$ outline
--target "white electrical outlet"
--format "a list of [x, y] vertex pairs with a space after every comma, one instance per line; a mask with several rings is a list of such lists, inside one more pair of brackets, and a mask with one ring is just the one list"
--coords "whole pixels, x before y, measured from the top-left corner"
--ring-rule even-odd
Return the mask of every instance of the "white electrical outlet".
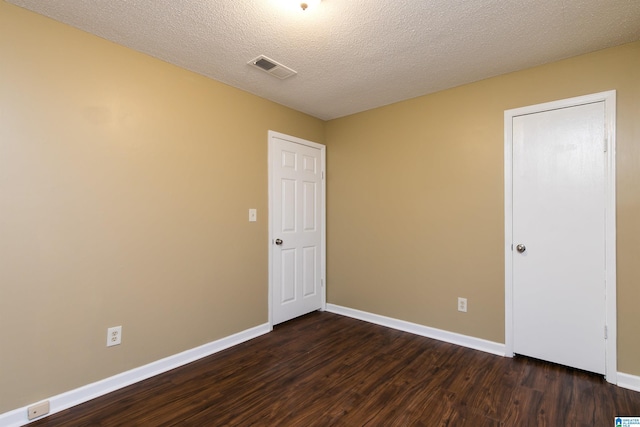
[[107, 335], [107, 347], [113, 346], [121, 344], [122, 326], [116, 326], [118, 327], [114, 327], [108, 328]]
[[463, 312], [467, 312], [467, 300], [468, 299], [459, 297], [458, 300], [458, 311]]
[[27, 408], [28, 410], [28, 419], [31, 420], [45, 415], [49, 413], [50, 409], [50, 402], [47, 400], [31, 406]]
[[249, 221], [252, 222], [256, 222], [257, 220], [257, 210], [255, 209], [249, 209]]

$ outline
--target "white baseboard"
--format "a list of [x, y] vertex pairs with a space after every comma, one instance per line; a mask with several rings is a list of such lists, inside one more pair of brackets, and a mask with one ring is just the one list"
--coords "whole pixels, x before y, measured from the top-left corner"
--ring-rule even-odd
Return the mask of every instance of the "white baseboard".
[[[387, 327], [442, 341], [502, 356], [506, 356], [504, 344], [489, 341], [446, 331], [417, 324], [383, 316], [341, 306], [332, 304], [327, 304], [326, 311], [346, 316]], [[640, 392], [640, 376], [617, 372], [617, 386], [627, 389]]]
[[[127, 386], [192, 362], [270, 332], [272, 328], [271, 324], [266, 323], [235, 334], [174, 355], [165, 358], [82, 387], [49, 398], [50, 406], [49, 416], [56, 413]], [[0, 426], [13, 427], [23, 426], [30, 422], [27, 417], [27, 407], [32, 404], [1, 414], [0, 415]]]
[[[177, 354], [76, 389], [49, 398], [50, 406], [49, 416], [56, 413], [127, 386], [192, 362], [270, 332], [273, 328], [267, 323]], [[365, 321], [387, 327], [501, 356], [505, 356], [505, 344], [498, 343], [417, 324], [332, 304], [326, 304], [326, 311]], [[0, 426], [13, 427], [24, 426], [30, 422], [27, 417], [27, 407], [31, 405], [0, 414]], [[617, 386], [640, 392], [640, 376], [617, 372]]]
[[617, 375], [617, 385], [620, 387], [635, 391], [640, 392], [640, 376], [637, 376], [629, 374], [618, 372]]
[[505, 356], [505, 345], [503, 344], [464, 335], [409, 322], [387, 317], [362, 311], [332, 304], [327, 304], [327, 311], [365, 321], [387, 327], [442, 341], [501, 356]]

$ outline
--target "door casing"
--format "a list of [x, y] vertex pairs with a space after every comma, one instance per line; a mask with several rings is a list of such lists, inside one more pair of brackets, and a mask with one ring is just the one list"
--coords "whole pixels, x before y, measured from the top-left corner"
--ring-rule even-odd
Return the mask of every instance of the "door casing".
[[513, 316], [513, 215], [513, 187], [512, 183], [513, 169], [513, 146], [512, 121], [514, 117], [597, 102], [605, 102], [605, 139], [602, 150], [606, 149], [605, 166], [605, 255], [606, 281], [605, 302], [607, 337], [605, 347], [606, 356], [605, 377], [608, 382], [617, 384], [617, 319], [616, 296], [616, 171], [616, 90], [608, 91], [514, 109], [506, 110], [504, 114], [504, 156], [505, 210], [505, 353], [509, 358], [514, 356], [513, 343], [514, 339]]
[[321, 259], [320, 263], [321, 293], [321, 309], [323, 312], [326, 308], [326, 146], [321, 144], [269, 130], [268, 135], [268, 198], [269, 208], [268, 230], [269, 235], [268, 246], [268, 271], [269, 277], [268, 284], [268, 311], [269, 323], [273, 328], [273, 295], [274, 291], [273, 266], [273, 252], [275, 249], [274, 240], [276, 237], [274, 227], [272, 222], [273, 214], [273, 201], [272, 186], [274, 177], [271, 165], [274, 154], [273, 143], [274, 138], [312, 147], [320, 150], [322, 179], [321, 182], [321, 210], [320, 226], [322, 227], [321, 236]]

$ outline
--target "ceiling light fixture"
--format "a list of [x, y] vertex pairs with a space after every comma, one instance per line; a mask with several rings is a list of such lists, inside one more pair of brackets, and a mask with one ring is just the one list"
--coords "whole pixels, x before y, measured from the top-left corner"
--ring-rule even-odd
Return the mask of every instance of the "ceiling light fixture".
[[302, 10], [304, 11], [308, 9], [308, 8], [312, 8], [319, 4], [321, 0], [305, 0], [299, 4]]

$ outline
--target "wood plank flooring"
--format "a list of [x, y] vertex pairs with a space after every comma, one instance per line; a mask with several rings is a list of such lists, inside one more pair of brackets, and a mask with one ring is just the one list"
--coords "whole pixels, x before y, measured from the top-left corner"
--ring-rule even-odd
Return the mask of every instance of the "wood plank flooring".
[[276, 327], [273, 332], [201, 360], [112, 393], [30, 424], [35, 427], [66, 426], [351, 426], [513, 426], [588, 427], [613, 426], [614, 416], [640, 416], [640, 393], [610, 385], [600, 376], [522, 357], [505, 358], [417, 336], [329, 313], [315, 312]]

